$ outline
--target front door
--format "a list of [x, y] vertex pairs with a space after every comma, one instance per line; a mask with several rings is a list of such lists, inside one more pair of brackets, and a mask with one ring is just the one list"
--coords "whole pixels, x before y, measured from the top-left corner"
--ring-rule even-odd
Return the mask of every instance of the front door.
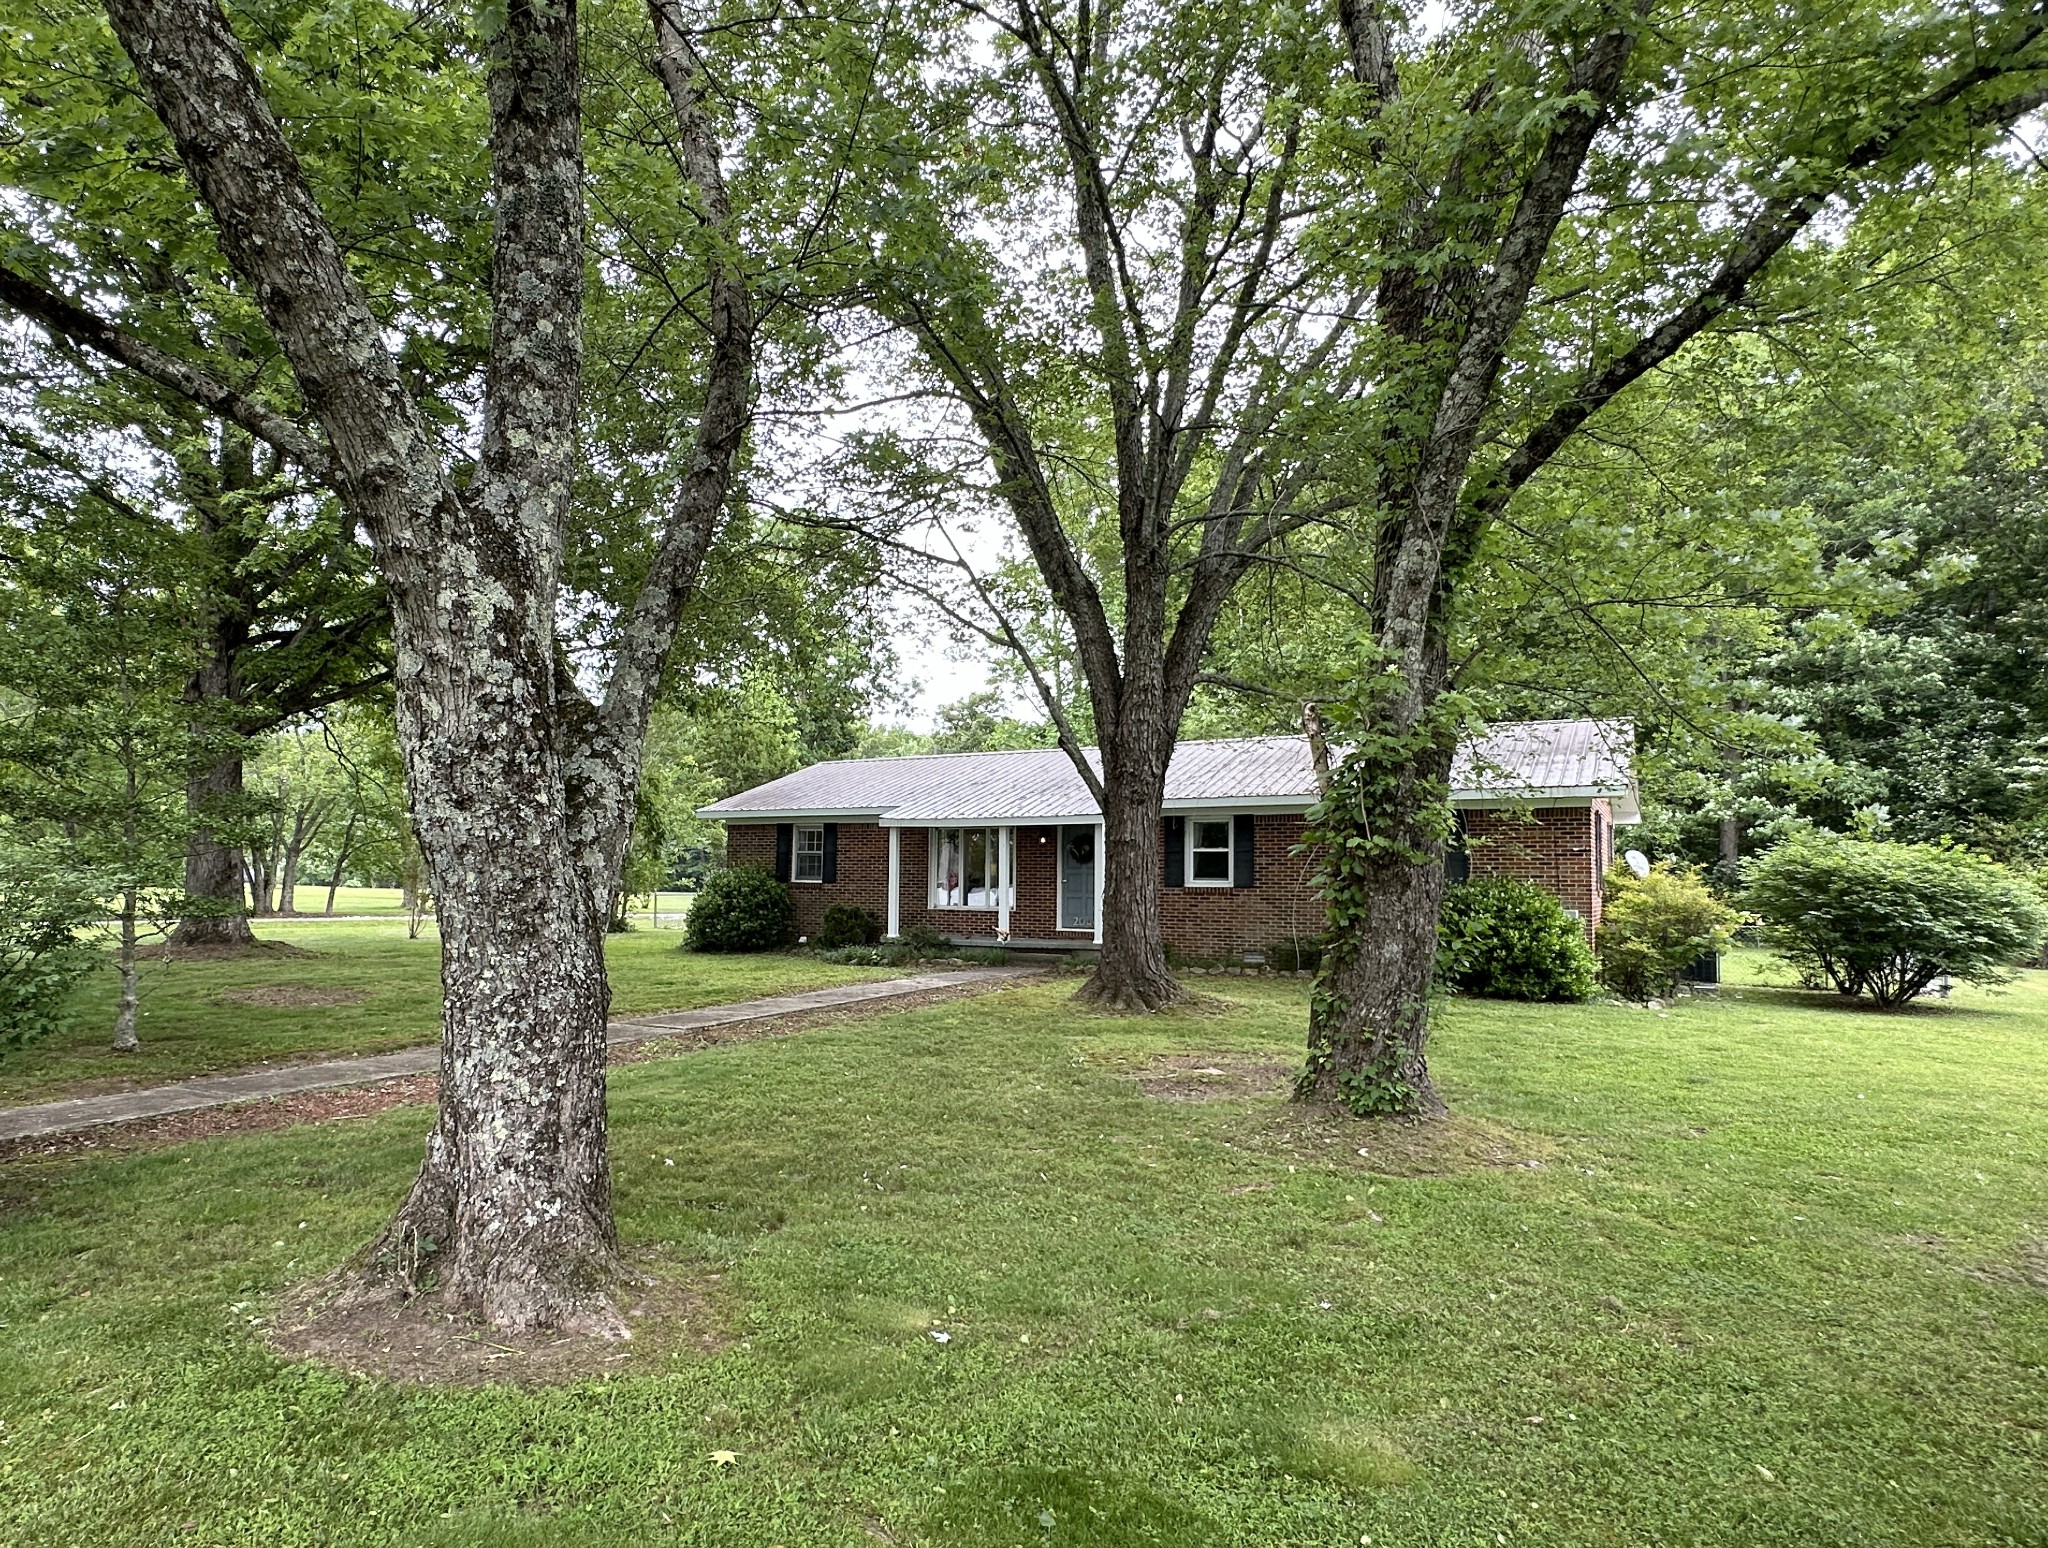
[[1066, 930], [1093, 930], [1095, 922], [1096, 829], [1094, 825], [1063, 826], [1060, 835], [1060, 859], [1059, 928]]

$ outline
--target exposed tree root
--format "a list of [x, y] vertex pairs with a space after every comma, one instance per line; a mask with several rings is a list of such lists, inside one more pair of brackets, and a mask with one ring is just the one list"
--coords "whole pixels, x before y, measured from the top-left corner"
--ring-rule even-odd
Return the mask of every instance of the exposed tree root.
[[1075, 1002], [1106, 1014], [1127, 1015], [1150, 1014], [1188, 1002], [1191, 993], [1170, 975], [1108, 976], [1099, 966], [1075, 993]]
[[430, 1295], [411, 1300], [339, 1297], [328, 1283], [309, 1285], [285, 1296], [264, 1338], [281, 1354], [384, 1380], [455, 1386], [487, 1384], [547, 1385], [630, 1371], [663, 1368], [679, 1349], [711, 1354], [729, 1343], [719, 1275], [649, 1260], [650, 1273], [630, 1273], [617, 1298], [630, 1338], [613, 1331], [558, 1326], [517, 1332], [497, 1328]]
[[463, 1240], [445, 1198], [423, 1197], [419, 1186], [377, 1240], [340, 1265], [317, 1289], [317, 1299], [340, 1313], [417, 1305], [473, 1320], [505, 1334], [523, 1335], [543, 1331], [615, 1339], [632, 1337], [615, 1293], [644, 1282], [591, 1220], [555, 1221], [497, 1249]]

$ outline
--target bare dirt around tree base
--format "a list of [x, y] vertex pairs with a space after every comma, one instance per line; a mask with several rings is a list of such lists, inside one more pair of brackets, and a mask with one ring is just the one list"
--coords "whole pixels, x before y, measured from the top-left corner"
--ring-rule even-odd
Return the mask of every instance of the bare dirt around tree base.
[[179, 944], [175, 942], [149, 944], [138, 948], [138, 956], [152, 960], [221, 962], [257, 958], [315, 959], [321, 957], [323, 953], [278, 940], [260, 938], [246, 942]]
[[648, 1282], [623, 1288], [614, 1298], [632, 1333], [627, 1339], [549, 1331], [512, 1335], [445, 1308], [436, 1297], [341, 1309], [329, 1304], [325, 1282], [288, 1294], [265, 1332], [265, 1342], [277, 1353], [362, 1377], [404, 1384], [465, 1387], [492, 1385], [551, 1386], [665, 1369], [678, 1358], [714, 1353], [732, 1343], [719, 1314], [720, 1275], [649, 1263], [639, 1265]]
[[[1389, 1176], [1437, 1176], [1481, 1168], [1543, 1170], [1561, 1161], [1562, 1151], [1553, 1140], [1459, 1112], [1426, 1119], [1395, 1117], [1361, 1118], [1331, 1104], [1282, 1100], [1254, 1131], [1253, 1145], [1297, 1164], [1305, 1162]], [[1132, 1076], [1146, 1096], [1174, 1103], [1247, 1102], [1291, 1097], [1300, 1068], [1298, 1060], [1234, 1051], [1230, 1053], [1182, 1053], [1107, 1061]]]
[[268, 1008], [325, 1008], [359, 1003], [367, 997], [365, 991], [348, 987], [295, 984], [275, 984], [223, 990], [215, 997], [221, 1002]]
[[1162, 1100], [1185, 1103], [1242, 1100], [1285, 1093], [1291, 1090], [1297, 1067], [1295, 1061], [1271, 1056], [1235, 1054], [1159, 1056], [1146, 1061], [1134, 1071], [1140, 1088], [1146, 1095]]

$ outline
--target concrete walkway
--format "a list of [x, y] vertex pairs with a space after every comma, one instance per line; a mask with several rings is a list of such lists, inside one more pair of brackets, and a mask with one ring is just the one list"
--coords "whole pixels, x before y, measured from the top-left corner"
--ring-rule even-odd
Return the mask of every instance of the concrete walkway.
[[[33, 1138], [176, 1113], [322, 1089], [354, 1086], [438, 1071], [441, 1049], [436, 1043], [390, 1053], [187, 1080], [138, 1090], [0, 1110], [0, 1141]], [[881, 1002], [947, 989], [1016, 978], [1043, 971], [1037, 966], [995, 966], [931, 972], [676, 1012], [644, 1014], [613, 1021], [608, 1028], [608, 1043], [618, 1045], [788, 1015]]]

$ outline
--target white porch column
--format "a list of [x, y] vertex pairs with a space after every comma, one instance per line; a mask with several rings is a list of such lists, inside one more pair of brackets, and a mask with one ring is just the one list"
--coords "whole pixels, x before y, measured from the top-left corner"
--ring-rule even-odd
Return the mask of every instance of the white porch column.
[[1106, 822], [1098, 822], [1097, 827], [1095, 862], [1093, 874], [1094, 896], [1094, 944], [1101, 945], [1104, 937], [1103, 917], [1104, 875], [1107, 860], [1106, 839]]
[[888, 829], [888, 857], [887, 878], [886, 935], [894, 939], [900, 935], [900, 875], [901, 867], [900, 840], [901, 830], [893, 826]]
[[997, 934], [999, 939], [1007, 940], [1010, 932], [1011, 908], [1010, 902], [1013, 869], [1012, 850], [1014, 828], [1004, 827], [999, 830]]

